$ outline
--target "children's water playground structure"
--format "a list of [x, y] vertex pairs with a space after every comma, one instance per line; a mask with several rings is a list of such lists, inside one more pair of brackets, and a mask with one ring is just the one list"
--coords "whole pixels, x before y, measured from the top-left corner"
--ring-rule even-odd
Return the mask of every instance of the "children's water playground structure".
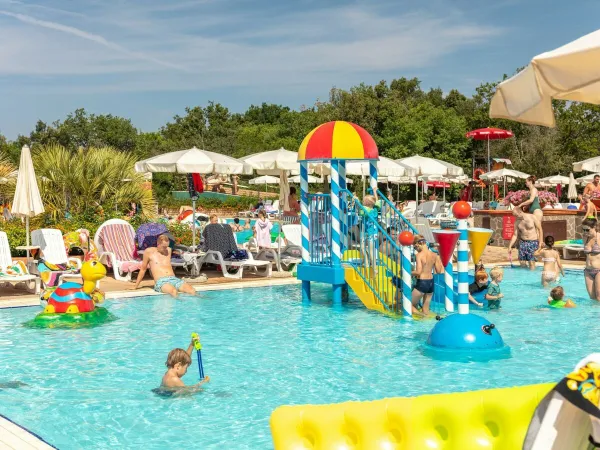
[[[373, 138], [359, 125], [341, 121], [321, 124], [307, 135], [299, 149], [301, 200], [302, 258], [297, 274], [302, 283], [302, 302], [310, 302], [312, 281], [332, 284], [334, 307], [340, 307], [348, 289], [352, 289], [366, 308], [406, 320], [413, 318], [411, 298], [414, 227], [378, 189], [377, 174], [378, 150]], [[531, 413], [550, 386], [540, 385], [528, 387], [422, 397], [413, 399], [391, 399], [371, 402], [334, 405], [282, 407], [275, 411], [271, 420], [275, 448], [442, 448], [446, 449], [487, 448], [499, 442], [514, 443], [524, 436]], [[439, 230], [434, 233], [444, 268], [442, 302], [445, 312], [444, 317], [439, 316], [424, 346], [424, 353], [432, 357], [452, 360], [474, 355], [485, 360], [506, 357], [510, 351], [495, 326], [483, 317], [470, 313], [468, 295], [469, 276], [468, 272], [469, 248], [474, 262], [478, 263], [492, 233], [489, 229], [478, 228], [468, 229], [467, 219], [472, 212], [468, 202], [457, 202], [452, 210], [458, 222], [456, 231]], [[345, 168], [347, 160], [367, 160], [370, 165], [370, 192], [377, 193], [378, 203], [375, 208], [367, 207], [347, 189]], [[328, 194], [310, 194], [308, 187], [308, 175], [311, 163], [331, 164], [331, 188]], [[488, 405], [492, 419], [480, 425], [456, 418], [469, 416]], [[453, 272], [452, 258], [457, 243], [457, 275]], [[508, 420], [510, 409], [516, 411], [509, 425]], [[498, 439], [483, 439], [490, 434]]]

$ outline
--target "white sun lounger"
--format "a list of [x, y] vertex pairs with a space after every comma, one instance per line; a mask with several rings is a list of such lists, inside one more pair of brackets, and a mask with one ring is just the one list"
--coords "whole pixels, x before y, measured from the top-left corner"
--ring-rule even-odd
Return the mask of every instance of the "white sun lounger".
[[[68, 257], [65, 246], [62, 234], [58, 229], [38, 229], [31, 232], [32, 245], [39, 247], [44, 260], [55, 265], [69, 265], [69, 263], [73, 263], [77, 269], [81, 269], [82, 264], [80, 259]], [[82, 279], [80, 274], [68, 273], [64, 273], [59, 276], [58, 284], [62, 283], [66, 279]]]
[[[11, 283], [12, 284], [19, 288], [19, 284], [24, 283], [28, 291], [40, 295], [40, 278], [28, 273], [21, 275], [10, 275], [0, 276], [0, 286]], [[6, 232], [0, 231], [0, 271], [2, 271], [9, 267], [17, 263], [13, 262], [10, 251], [10, 248]], [[33, 288], [29, 287], [33, 284]]]

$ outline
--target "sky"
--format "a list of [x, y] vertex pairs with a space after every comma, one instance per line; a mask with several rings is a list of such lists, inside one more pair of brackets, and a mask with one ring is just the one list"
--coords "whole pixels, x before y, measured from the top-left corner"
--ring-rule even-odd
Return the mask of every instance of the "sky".
[[296, 109], [327, 98], [331, 87], [346, 89], [362, 82], [370, 84], [402, 77], [419, 77], [424, 88], [458, 89], [469, 96], [481, 82], [495, 81], [527, 64], [533, 56], [555, 48], [595, 30], [600, 12], [599, 0], [368, 0], [350, 1], [326, 0], [39, 0], [0, 0], [0, 132], [12, 140], [19, 134], [29, 134], [38, 119], [50, 123], [81, 107], [94, 114], [111, 114], [131, 118], [135, 126], [144, 131], [155, 131], [188, 106], [204, 105], [209, 101], [219, 102], [235, 112], [244, 112], [251, 104], [278, 103]]

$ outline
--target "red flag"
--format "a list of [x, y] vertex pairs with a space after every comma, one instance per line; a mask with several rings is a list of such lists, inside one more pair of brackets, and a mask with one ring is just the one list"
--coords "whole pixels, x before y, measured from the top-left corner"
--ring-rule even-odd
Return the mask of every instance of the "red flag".
[[205, 192], [204, 191], [204, 186], [203, 181], [201, 175], [197, 173], [193, 173], [192, 175], [194, 188], [196, 192], [201, 193]]

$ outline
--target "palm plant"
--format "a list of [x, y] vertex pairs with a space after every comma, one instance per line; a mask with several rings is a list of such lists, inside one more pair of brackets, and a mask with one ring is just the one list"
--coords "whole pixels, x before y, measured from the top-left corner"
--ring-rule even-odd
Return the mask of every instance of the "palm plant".
[[40, 191], [47, 211], [56, 219], [63, 216], [65, 211], [75, 214], [81, 214], [101, 207], [106, 210], [123, 208], [127, 205], [134, 202], [141, 206], [142, 214], [147, 217], [154, 217], [156, 209], [156, 204], [151, 190], [146, 188], [143, 175], [134, 171], [135, 156], [122, 152], [110, 147], [80, 149], [75, 152], [70, 151], [60, 145], [54, 145], [34, 147], [34, 164], [39, 181]]
[[6, 155], [0, 153], [0, 204], [4, 203], [5, 199], [9, 199], [13, 197], [16, 184], [17, 176], [16, 168], [14, 166], [10, 161]]

